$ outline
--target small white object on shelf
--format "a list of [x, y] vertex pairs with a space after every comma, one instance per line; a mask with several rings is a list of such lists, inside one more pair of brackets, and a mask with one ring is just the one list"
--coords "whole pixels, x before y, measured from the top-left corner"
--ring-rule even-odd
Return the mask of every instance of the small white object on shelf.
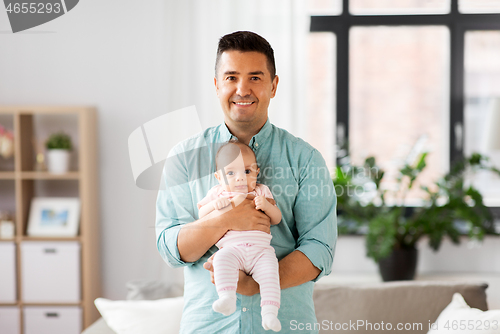
[[53, 133], [47, 140], [45, 144], [47, 151], [47, 165], [49, 173], [58, 174], [63, 174], [69, 171], [70, 163], [70, 153], [73, 146], [71, 137], [67, 134], [63, 132]]
[[48, 171], [53, 174], [63, 174], [69, 172], [70, 160], [70, 151], [62, 149], [52, 149], [47, 151], [47, 163]]
[[14, 152], [14, 138], [13, 133], [6, 129], [1, 125], [0, 126], [0, 154], [4, 159], [8, 159], [13, 156]]
[[15, 226], [13, 221], [7, 220], [0, 220], [0, 239], [13, 239], [15, 235]]

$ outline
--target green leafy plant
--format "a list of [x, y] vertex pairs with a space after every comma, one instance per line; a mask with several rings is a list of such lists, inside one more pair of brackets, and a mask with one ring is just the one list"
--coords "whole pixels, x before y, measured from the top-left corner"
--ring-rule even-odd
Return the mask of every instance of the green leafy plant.
[[[367, 158], [363, 166], [352, 166], [347, 156], [342, 159], [344, 163], [338, 166], [334, 181], [338, 199], [339, 223], [339, 232], [345, 234], [361, 231], [366, 234], [367, 255], [377, 262], [386, 257], [395, 249], [415, 248], [416, 244], [422, 237], [427, 236], [429, 240], [429, 246], [436, 251], [440, 248], [443, 238], [448, 237], [456, 244], [460, 244], [460, 236], [467, 233], [470, 238], [482, 240], [485, 234], [497, 235], [491, 211], [483, 204], [483, 199], [479, 191], [465, 182], [467, 173], [481, 169], [488, 170], [500, 175], [500, 170], [489, 165], [488, 158], [477, 153], [453, 165], [449, 173], [431, 185], [420, 187], [425, 191], [426, 197], [423, 201], [423, 205], [416, 207], [406, 207], [405, 200], [408, 192], [415, 187], [415, 182], [425, 168], [427, 153], [422, 153], [413, 165], [405, 164], [399, 171], [395, 189], [390, 191], [383, 189], [381, 183], [386, 173], [377, 166], [374, 157]], [[389, 196], [395, 203], [388, 205], [387, 200]]]
[[71, 137], [63, 132], [58, 132], [60, 133], [55, 133], [51, 135], [48, 139], [45, 144], [47, 149], [60, 149], [71, 150], [72, 148], [72, 142]]

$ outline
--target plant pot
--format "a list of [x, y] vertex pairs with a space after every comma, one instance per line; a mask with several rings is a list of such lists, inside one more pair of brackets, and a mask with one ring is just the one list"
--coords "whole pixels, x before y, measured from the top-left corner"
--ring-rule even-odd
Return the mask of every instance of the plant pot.
[[47, 151], [47, 167], [49, 172], [53, 174], [63, 174], [69, 171], [70, 159], [70, 151], [63, 149], [51, 149]]
[[390, 281], [407, 280], [413, 280], [415, 276], [417, 262], [418, 256], [418, 252], [416, 248], [399, 248], [394, 250], [388, 257], [380, 260], [378, 264], [380, 273], [384, 282]]

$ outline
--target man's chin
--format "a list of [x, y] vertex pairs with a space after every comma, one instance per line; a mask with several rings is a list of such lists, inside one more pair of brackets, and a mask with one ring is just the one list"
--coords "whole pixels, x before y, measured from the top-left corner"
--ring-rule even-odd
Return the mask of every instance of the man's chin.
[[230, 114], [231, 118], [234, 122], [239, 122], [243, 123], [248, 122], [252, 123], [256, 121], [258, 117], [256, 111], [252, 110], [231, 110]]

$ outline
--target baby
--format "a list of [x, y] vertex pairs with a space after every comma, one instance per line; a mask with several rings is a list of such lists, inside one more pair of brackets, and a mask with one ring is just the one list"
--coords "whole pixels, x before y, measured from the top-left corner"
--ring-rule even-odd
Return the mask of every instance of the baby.
[[[272, 236], [268, 233], [256, 230], [246, 231], [238, 231], [230, 230], [215, 244], [219, 249], [216, 253], [213, 260], [214, 278], [219, 299], [213, 303], [213, 310], [228, 316], [236, 310], [236, 291], [240, 269], [253, 277], [260, 287], [262, 325], [265, 330], [281, 331], [281, 324], [277, 317], [280, 304], [280, 288], [278, 264], [274, 249], [270, 244]], [[262, 211], [269, 216], [273, 225], [278, 224], [281, 220], [281, 212], [275, 204], [271, 204], [267, 199], [274, 199], [267, 186], [256, 183], [259, 170], [254, 153], [250, 147], [238, 141], [232, 140], [219, 149], [216, 156], [216, 170], [215, 177], [220, 183], [209, 191], [205, 198], [198, 203], [199, 217], [203, 217], [215, 210], [222, 213], [243, 201], [248, 194], [254, 195], [255, 208]]]

